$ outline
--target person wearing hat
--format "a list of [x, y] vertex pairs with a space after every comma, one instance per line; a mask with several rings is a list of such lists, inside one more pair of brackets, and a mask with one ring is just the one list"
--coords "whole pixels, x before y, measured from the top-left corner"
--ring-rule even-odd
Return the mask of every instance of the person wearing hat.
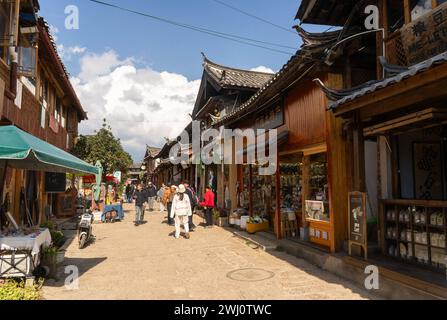
[[175, 228], [175, 238], [178, 239], [180, 235], [180, 230], [182, 224], [185, 230], [185, 238], [188, 239], [190, 238], [189, 231], [189, 218], [192, 214], [191, 205], [189, 197], [185, 194], [186, 190], [185, 186], [182, 184], [178, 186], [178, 192], [174, 196], [171, 208], [170, 215], [171, 219], [174, 218]]
[[170, 183], [170, 187], [167, 187], [164, 194], [164, 202], [167, 209], [167, 221], [169, 225], [174, 226], [174, 219], [171, 218], [170, 215], [172, 204], [174, 197], [177, 192], [177, 188], [175, 185], [171, 184]]

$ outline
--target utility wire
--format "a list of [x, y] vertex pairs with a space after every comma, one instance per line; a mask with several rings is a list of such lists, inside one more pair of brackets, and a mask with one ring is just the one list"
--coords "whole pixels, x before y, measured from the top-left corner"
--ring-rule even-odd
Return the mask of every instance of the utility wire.
[[219, 32], [214, 30], [204, 28], [191, 25], [185, 24], [164, 18], [145, 13], [140, 12], [109, 3], [103, 1], [95, 0], [88, 0], [88, 1], [110, 7], [131, 13], [149, 18], [169, 24], [191, 30], [207, 34], [239, 43], [260, 48], [271, 51], [288, 55], [295, 54], [290, 52], [269, 47], [253, 43], [250, 42], [253, 42], [296, 50], [296, 48], [290, 46], [286, 46], [269, 42], [262, 41], [249, 38], [226, 33]]
[[296, 32], [293, 31], [282, 26], [250, 13], [242, 10], [236, 7], [222, 1], [218, 0], [213, 0], [213, 1], [231, 9], [250, 17], [260, 21], [268, 24], [284, 31], [286, 31], [295, 35], [297, 35]]

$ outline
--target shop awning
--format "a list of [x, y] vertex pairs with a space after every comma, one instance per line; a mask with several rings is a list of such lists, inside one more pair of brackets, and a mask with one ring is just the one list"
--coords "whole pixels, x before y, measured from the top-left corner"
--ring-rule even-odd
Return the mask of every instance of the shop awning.
[[5, 165], [15, 168], [49, 172], [74, 173], [86, 173], [97, 174], [98, 170], [97, 168], [70, 154], [52, 145], [25, 132], [14, 126], [4, 126], [0, 128], [0, 167], [5, 167]]

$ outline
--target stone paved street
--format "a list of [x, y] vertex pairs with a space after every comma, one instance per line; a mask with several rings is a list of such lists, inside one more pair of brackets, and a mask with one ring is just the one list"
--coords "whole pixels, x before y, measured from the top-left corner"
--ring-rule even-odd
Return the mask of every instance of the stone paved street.
[[[139, 227], [134, 227], [132, 222], [134, 214], [133, 207], [126, 205], [126, 220], [112, 224], [94, 224], [96, 242], [79, 251], [76, 240], [68, 248], [64, 265], [78, 265], [80, 272], [79, 289], [71, 291], [65, 289], [63, 280], [46, 282], [43, 289], [44, 299], [312, 299], [370, 299], [375, 297], [335, 276], [319, 269], [304, 261], [281, 252], [266, 252], [253, 248], [230, 232], [220, 228], [206, 229], [200, 227], [192, 233], [190, 241], [183, 238], [176, 240], [171, 234], [174, 229], [165, 223], [165, 215], [159, 212], [151, 213], [146, 212], [147, 223]], [[201, 217], [195, 217], [196, 224], [201, 223]]]

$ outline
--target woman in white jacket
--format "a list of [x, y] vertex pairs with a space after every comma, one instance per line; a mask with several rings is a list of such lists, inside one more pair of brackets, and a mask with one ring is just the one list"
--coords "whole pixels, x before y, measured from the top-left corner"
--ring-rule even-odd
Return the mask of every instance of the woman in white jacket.
[[185, 238], [188, 239], [190, 238], [189, 232], [189, 228], [188, 217], [193, 215], [192, 214], [191, 206], [189, 197], [185, 193], [186, 189], [184, 185], [180, 184], [178, 188], [178, 193], [174, 197], [172, 204], [170, 215], [171, 218], [174, 218], [175, 226], [175, 238], [179, 239], [181, 225], [183, 224], [185, 231]]

